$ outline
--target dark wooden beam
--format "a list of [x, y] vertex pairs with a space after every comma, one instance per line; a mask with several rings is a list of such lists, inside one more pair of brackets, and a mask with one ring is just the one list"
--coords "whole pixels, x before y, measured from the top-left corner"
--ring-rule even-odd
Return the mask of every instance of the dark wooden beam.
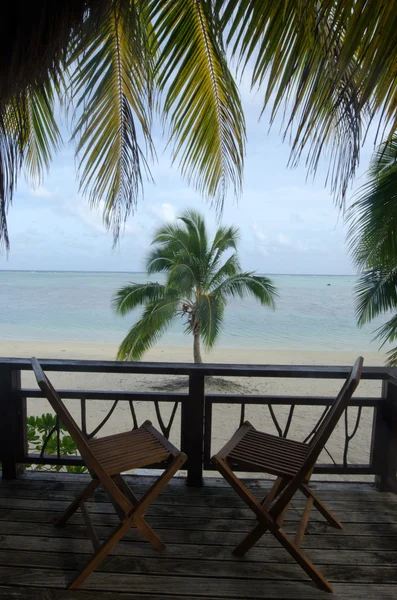
[[[88, 360], [39, 359], [44, 370], [55, 371], [117, 373], [125, 373], [183, 375], [188, 375], [196, 373], [207, 376], [228, 376], [301, 378], [345, 379], [352, 367], [346, 366], [279, 365], [225, 364], [207, 363], [203, 364], [185, 363], [137, 362], [127, 362]], [[362, 379], [377, 380], [386, 380], [394, 374], [393, 370], [388, 367], [363, 367]], [[22, 370], [31, 370], [30, 359], [5, 357], [0, 359], [0, 366], [11, 367]]]
[[27, 451], [26, 426], [26, 400], [20, 395], [21, 383], [21, 374], [20, 370], [0, 364], [0, 458], [2, 462], [2, 477], [6, 479], [12, 479], [17, 477], [23, 470], [23, 459]]

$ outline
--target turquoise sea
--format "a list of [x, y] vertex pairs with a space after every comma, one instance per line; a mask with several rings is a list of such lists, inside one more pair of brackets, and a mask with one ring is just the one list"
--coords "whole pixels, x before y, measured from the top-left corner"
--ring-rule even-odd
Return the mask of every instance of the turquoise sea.
[[[357, 279], [353, 276], [324, 276], [273, 275], [272, 278], [279, 289], [280, 294], [275, 311], [262, 307], [253, 300], [231, 300], [226, 310], [223, 330], [218, 344], [220, 348], [340, 350], [377, 351], [379, 342], [371, 342], [374, 329], [381, 324], [383, 319], [361, 329], [356, 326], [353, 291]], [[61, 272], [24, 272], [0, 271], [0, 340], [119, 343], [139, 313], [122, 318], [114, 315], [111, 309], [111, 298], [116, 289], [129, 281], [140, 282], [148, 281], [144, 273]], [[183, 332], [183, 321], [177, 320], [159, 343], [164, 346], [191, 346], [191, 341]]]

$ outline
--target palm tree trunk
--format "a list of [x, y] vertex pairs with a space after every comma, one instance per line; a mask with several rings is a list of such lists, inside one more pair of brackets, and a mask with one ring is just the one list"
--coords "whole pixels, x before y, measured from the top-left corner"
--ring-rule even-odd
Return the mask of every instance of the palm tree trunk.
[[199, 332], [195, 332], [193, 333], [194, 337], [193, 350], [194, 358], [194, 362], [200, 364], [202, 364], [202, 360], [200, 346], [200, 337]]

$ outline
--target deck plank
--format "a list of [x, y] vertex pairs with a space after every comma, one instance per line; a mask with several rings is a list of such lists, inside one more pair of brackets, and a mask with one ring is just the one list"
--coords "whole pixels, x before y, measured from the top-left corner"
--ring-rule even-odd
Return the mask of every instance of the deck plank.
[[[133, 530], [120, 542], [95, 573], [88, 578], [81, 592], [66, 591], [66, 584], [93, 551], [80, 514], [76, 514], [64, 529], [57, 529], [52, 524], [87, 480], [87, 476], [38, 472], [28, 474], [20, 480], [0, 481], [0, 598], [15, 600], [145, 600], [234, 599], [246, 598], [248, 589], [251, 599], [317, 600], [328, 596], [317, 589], [271, 535], [265, 535], [244, 559], [235, 558], [231, 551], [253, 524], [252, 514], [222, 479], [212, 477], [201, 490], [186, 487], [183, 479], [176, 477], [147, 512], [147, 519], [166, 544], [166, 551], [158, 553]], [[387, 600], [397, 597], [397, 495], [378, 493], [371, 485], [338, 483], [316, 483], [317, 492], [344, 525], [343, 531], [332, 530], [314, 510], [302, 548], [335, 587], [334, 598], [357, 600], [366, 596]], [[100, 538], [107, 537], [118, 520], [105, 494], [100, 491], [88, 505]], [[294, 531], [304, 506], [304, 499], [297, 496], [285, 522], [285, 529], [289, 534]], [[152, 477], [132, 476], [129, 484], [141, 495], [153, 481]], [[247, 485], [260, 498], [269, 488], [270, 482], [250, 480]]]

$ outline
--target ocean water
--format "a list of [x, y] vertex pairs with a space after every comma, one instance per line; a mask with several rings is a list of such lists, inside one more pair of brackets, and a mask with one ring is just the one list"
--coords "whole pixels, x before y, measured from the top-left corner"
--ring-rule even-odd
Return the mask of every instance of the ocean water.
[[[353, 290], [357, 279], [353, 276], [306, 276], [278, 275], [271, 277], [279, 290], [280, 295], [275, 311], [262, 307], [253, 299], [232, 299], [226, 309], [223, 329], [217, 346], [221, 348], [281, 349], [292, 350], [341, 350], [376, 351], [380, 343], [371, 341], [374, 336], [374, 329], [386, 319], [380, 319], [359, 330], [356, 323]], [[0, 340], [119, 343], [140, 313], [140, 309], [125, 317], [116, 317], [111, 310], [111, 297], [118, 288], [128, 282], [146, 282], [148, 277], [142, 273], [55, 272], [22, 272], [0, 271]], [[159, 342], [162, 346], [191, 346], [191, 338], [184, 334], [183, 320], [178, 318]]]

